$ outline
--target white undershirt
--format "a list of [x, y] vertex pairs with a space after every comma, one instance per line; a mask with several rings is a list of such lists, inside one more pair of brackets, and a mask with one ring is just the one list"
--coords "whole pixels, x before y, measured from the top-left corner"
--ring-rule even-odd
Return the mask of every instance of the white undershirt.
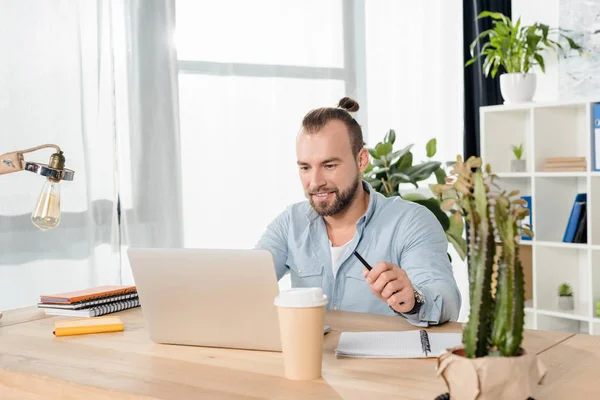
[[345, 244], [341, 246], [337, 247], [332, 246], [330, 241], [331, 256], [332, 258], [332, 264], [334, 280], [335, 280], [336, 275], [340, 265], [340, 261], [343, 257], [345, 253], [352, 241], [351, 239], [350, 241]]

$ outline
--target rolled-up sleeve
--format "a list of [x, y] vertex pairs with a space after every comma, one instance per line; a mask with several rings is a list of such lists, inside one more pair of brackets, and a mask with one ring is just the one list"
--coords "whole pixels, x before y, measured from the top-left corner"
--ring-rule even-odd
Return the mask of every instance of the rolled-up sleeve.
[[425, 302], [417, 314], [402, 314], [413, 324], [419, 326], [435, 325], [458, 319], [462, 300], [448, 256], [448, 242], [442, 227], [433, 213], [423, 206], [418, 206], [416, 210], [406, 225], [400, 229], [399, 235], [403, 237], [399, 262], [399, 266], [405, 270], [414, 288], [424, 294]]
[[288, 268], [286, 264], [288, 252], [288, 247], [287, 243], [290, 217], [288, 208], [286, 210], [277, 216], [268, 226], [255, 246], [255, 249], [266, 250], [270, 252], [273, 258], [277, 277], [278, 281], [288, 272]]

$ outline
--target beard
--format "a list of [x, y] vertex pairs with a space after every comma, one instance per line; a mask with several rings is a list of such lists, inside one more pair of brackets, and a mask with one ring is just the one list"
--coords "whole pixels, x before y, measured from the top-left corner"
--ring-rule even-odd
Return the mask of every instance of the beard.
[[[317, 214], [323, 217], [332, 216], [337, 214], [345, 210], [349, 206], [356, 195], [359, 187], [360, 181], [359, 177], [357, 176], [351, 186], [347, 189], [341, 192], [340, 192], [338, 188], [320, 188], [316, 190], [310, 191], [307, 194], [310, 204]], [[332, 192], [334, 199], [327, 202], [314, 203], [312, 195], [318, 192], [325, 192], [323, 191]]]

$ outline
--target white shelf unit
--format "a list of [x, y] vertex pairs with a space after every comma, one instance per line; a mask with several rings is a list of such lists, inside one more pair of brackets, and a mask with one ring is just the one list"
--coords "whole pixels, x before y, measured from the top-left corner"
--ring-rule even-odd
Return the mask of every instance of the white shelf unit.
[[[600, 103], [600, 99], [581, 100], [482, 107], [480, 113], [481, 154], [484, 163], [491, 165], [492, 171], [500, 177], [497, 182], [503, 189], [519, 189], [522, 196], [531, 196], [532, 202], [531, 224], [536, 238], [521, 241], [520, 252], [525, 269], [526, 289], [526, 328], [573, 332], [600, 335], [600, 316], [596, 316], [596, 301], [600, 301], [600, 172], [593, 170], [593, 159], [592, 112], [594, 103]], [[566, 243], [562, 242], [575, 197], [579, 193], [587, 193], [587, 244]], [[586, 157], [587, 170], [583, 172], [544, 172], [543, 168], [546, 157]], [[567, 281], [573, 288], [575, 304], [574, 310], [561, 310], [558, 306], [558, 286]], [[523, 154], [527, 167], [526, 172], [511, 172], [510, 162], [514, 157], [510, 146], [523, 143]]]

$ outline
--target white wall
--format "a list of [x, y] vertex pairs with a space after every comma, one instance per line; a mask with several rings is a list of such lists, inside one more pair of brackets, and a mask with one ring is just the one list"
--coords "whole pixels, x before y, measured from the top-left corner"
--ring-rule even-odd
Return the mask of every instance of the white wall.
[[[521, 16], [521, 23], [528, 25], [537, 22], [543, 23], [548, 25], [552, 28], [557, 28], [559, 25], [559, 0], [512, 0], [512, 18], [515, 22]], [[541, 73], [538, 67], [534, 68], [537, 75], [537, 88], [533, 101], [540, 101], [555, 100], [559, 98], [558, 65], [556, 55], [553, 53], [545, 56], [546, 66], [546, 70], [545, 74]]]

